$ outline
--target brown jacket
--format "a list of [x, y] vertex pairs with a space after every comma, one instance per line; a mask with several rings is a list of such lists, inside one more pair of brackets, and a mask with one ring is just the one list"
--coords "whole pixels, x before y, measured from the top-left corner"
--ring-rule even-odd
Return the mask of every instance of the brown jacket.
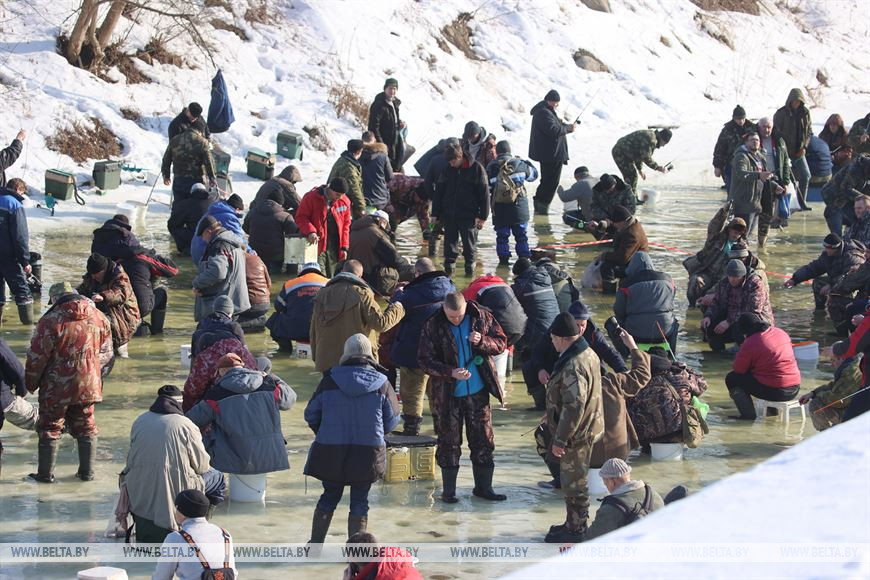
[[361, 279], [353, 274], [342, 272], [337, 275], [318, 292], [315, 298], [309, 333], [313, 359], [317, 370], [322, 372], [339, 364], [347, 338], [357, 333], [365, 334], [371, 341], [374, 357], [377, 361], [379, 334], [388, 330], [400, 322], [405, 313], [403, 305], [397, 302], [389, 305], [385, 310], [381, 310], [370, 287]]
[[350, 231], [350, 243], [348, 259], [355, 259], [361, 262], [364, 269], [363, 278], [378, 294], [385, 295], [391, 294], [399, 280], [409, 280], [413, 278], [413, 267], [400, 255], [391, 241], [388, 234], [381, 228], [374, 216], [367, 215], [353, 222]]
[[128, 342], [138, 327], [140, 320], [138, 304], [129, 278], [120, 265], [110, 261], [102, 282], [98, 282], [89, 274], [84, 275], [82, 282], [77, 289], [79, 293], [90, 298], [99, 293], [104, 299], [96, 304], [97, 308], [108, 316], [110, 322], [114, 348], [118, 348]]
[[619, 373], [608, 373], [602, 377], [602, 395], [605, 429], [603, 437], [594, 445], [590, 466], [598, 468], [608, 459], [615, 458], [626, 460], [632, 450], [640, 446], [635, 429], [627, 412], [626, 405], [626, 398], [635, 396], [651, 379], [649, 354], [636, 349], [631, 352], [631, 371]]
[[251, 306], [271, 303], [270, 293], [272, 282], [267, 269], [264, 263], [257, 255], [245, 252], [246, 282], [248, 291], [249, 299]]
[[648, 243], [646, 234], [641, 224], [634, 216], [629, 219], [629, 225], [615, 235], [613, 239], [612, 250], [605, 253], [603, 257], [606, 262], [616, 265], [623, 266], [627, 265], [630, 260], [637, 251], [648, 252]]

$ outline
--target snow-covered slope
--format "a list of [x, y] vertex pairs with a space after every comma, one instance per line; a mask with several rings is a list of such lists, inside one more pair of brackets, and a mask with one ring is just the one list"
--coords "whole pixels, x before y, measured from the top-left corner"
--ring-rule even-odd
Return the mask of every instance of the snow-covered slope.
[[[759, 16], [728, 12], [704, 12], [687, 0], [611, 0], [612, 13], [592, 11], [579, 1], [557, 0], [422, 1], [398, 0], [373, 2], [297, 0], [270, 1], [270, 24], [249, 23], [243, 18], [249, 2], [231, 0], [232, 14], [217, 2], [203, 14], [201, 30], [216, 49], [213, 63], [225, 72], [237, 119], [231, 130], [215, 139], [234, 156], [233, 171], [244, 172], [243, 156], [250, 146], [274, 150], [276, 133], [316, 125], [324, 129], [334, 147], [325, 153], [311, 148], [309, 137], [302, 169], [306, 187], [322, 180], [345, 141], [360, 132], [349, 118], [338, 119], [326, 96], [331, 87], [348, 85], [368, 102], [380, 91], [385, 76], [397, 77], [411, 144], [424, 151], [440, 137], [459, 134], [466, 121], [473, 119], [498, 136], [514, 141], [514, 152], [526, 153], [530, 109], [551, 87], [560, 90], [564, 117], [573, 119], [586, 107], [581, 128], [570, 138], [571, 163], [589, 165], [596, 174], [612, 168], [608, 150], [622, 133], [651, 124], [681, 125], [669, 147], [660, 153], [662, 161], [677, 160], [677, 172], [654, 178], [696, 184], [712, 178], [709, 163], [715, 134], [739, 101], [753, 118], [774, 113], [792, 86], [805, 87], [816, 100], [813, 117], [819, 128], [830, 111], [841, 111], [849, 122], [865, 114], [870, 102], [867, 83], [870, 52], [856, 48], [866, 46], [870, 24], [870, 4], [857, 0], [762, 2]], [[46, 149], [43, 141], [60, 127], [95, 116], [121, 138], [124, 158], [136, 166], [158, 170], [168, 122], [188, 101], [197, 100], [207, 106], [214, 65], [181, 34], [166, 44], [193, 68], [134, 61], [155, 82], [128, 85], [123, 74], [110, 70], [111, 83], [71, 66], [54, 49], [56, 35], [71, 28], [77, 2], [66, 0], [32, 0], [3, 4], [0, 68], [4, 105], [0, 113], [5, 141], [21, 126], [31, 134], [22, 158], [11, 171], [41, 189], [43, 170], [53, 167], [89, 175], [90, 163], [78, 166], [70, 158]], [[115, 34], [130, 53], [166, 28], [166, 19], [139, 13], [137, 22], [123, 18]], [[468, 12], [473, 60], [446, 38], [443, 29]], [[580, 48], [593, 54], [613, 72], [590, 72], [575, 65], [574, 53]], [[214, 18], [238, 26], [250, 40], [209, 25]], [[237, 178], [237, 190], [252, 196], [257, 184]], [[122, 117], [121, 108], [136, 109], [143, 117], [138, 123]], [[828, 87], [820, 86], [819, 71], [827, 78]]]

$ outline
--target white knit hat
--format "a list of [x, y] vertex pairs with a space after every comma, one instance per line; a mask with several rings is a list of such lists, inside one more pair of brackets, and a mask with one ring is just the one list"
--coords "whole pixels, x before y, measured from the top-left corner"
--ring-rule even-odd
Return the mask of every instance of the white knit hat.
[[344, 345], [343, 355], [340, 359], [339, 364], [344, 364], [349, 358], [360, 357], [374, 358], [370, 340], [364, 334], [358, 333], [349, 337], [346, 341]]
[[599, 472], [600, 477], [618, 479], [630, 474], [631, 468], [624, 460], [617, 458], [610, 458], [602, 466]]

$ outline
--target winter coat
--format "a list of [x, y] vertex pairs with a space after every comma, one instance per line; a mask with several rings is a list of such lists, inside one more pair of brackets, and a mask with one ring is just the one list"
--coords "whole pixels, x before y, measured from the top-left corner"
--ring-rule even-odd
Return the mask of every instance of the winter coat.
[[246, 265], [244, 243], [239, 237], [226, 230], [220, 230], [210, 241], [201, 260], [197, 265], [198, 272], [191, 282], [193, 288], [201, 293], [195, 297], [195, 322], [214, 312], [214, 299], [219, 296], [227, 296], [233, 303], [235, 313], [240, 314], [250, 309], [250, 304], [245, 271]]
[[245, 261], [245, 275], [249, 298], [250, 303], [252, 307], [258, 305], [269, 305], [271, 302], [271, 289], [272, 281], [265, 263], [256, 254], [244, 253]]
[[760, 151], [753, 153], [743, 145], [735, 152], [732, 162], [731, 182], [728, 197], [733, 203], [733, 210], [735, 214], [742, 214], [759, 213], [762, 209], [761, 204], [762, 194], [765, 184], [760, 177], [761, 172], [768, 170], [763, 155]]
[[557, 193], [564, 206], [563, 211], [567, 212], [572, 210], [581, 209], [584, 221], [591, 221], [594, 219], [593, 208], [593, 187], [597, 184], [598, 180], [590, 176], [587, 176], [575, 182], [569, 189], [565, 190], [561, 186], [557, 188]]
[[[836, 150], [848, 145], [848, 137], [849, 133], [842, 124], [842, 119], [840, 119], [839, 124], [835, 132], [830, 131], [827, 123], [818, 136], [822, 140], [828, 145], [830, 151], [833, 152]], [[855, 125], [851, 126], [854, 130]]]
[[377, 361], [378, 337], [381, 332], [385, 332], [397, 324], [404, 315], [404, 309], [401, 303], [391, 303], [385, 310], [381, 310], [370, 287], [361, 279], [351, 273], [341, 272], [333, 278], [319, 291], [314, 300], [314, 308], [309, 331], [313, 359], [317, 370], [323, 372], [338, 364], [342, 355], [345, 341], [351, 336], [357, 333], [365, 334], [371, 342], [374, 357]]
[[283, 263], [284, 257], [284, 238], [296, 234], [299, 230], [292, 215], [281, 206], [270, 198], [251, 207], [243, 222], [243, 229], [249, 236], [249, 243], [252, 248], [262, 260], [268, 263]]
[[174, 201], [167, 224], [167, 229], [172, 236], [180, 252], [189, 252], [191, 244], [195, 234], [197, 224], [207, 212], [210, 205], [209, 195], [207, 191], [198, 190], [185, 199]]
[[[595, 519], [585, 532], [583, 538], [584, 542], [602, 536], [625, 526], [629, 524], [623, 511], [618, 507], [604, 501], [599, 507], [595, 515]], [[640, 509], [646, 500], [647, 486], [642, 480], [631, 480], [616, 488], [608, 497], [616, 498], [624, 504], [628, 510]], [[650, 512], [657, 510], [665, 506], [661, 496], [649, 486], [650, 502]]]
[[617, 205], [626, 208], [633, 216], [636, 212], [637, 202], [637, 198], [630, 185], [626, 184], [619, 176], [612, 175], [617, 184], [613, 192], [603, 190], [598, 182], [593, 188], [591, 207], [592, 220], [612, 220], [612, 212]]
[[[626, 400], [629, 417], [635, 429], [639, 442], [644, 445], [653, 442], [683, 442], [680, 398], [685, 405], [691, 405], [691, 396], [700, 397], [707, 389], [707, 384], [702, 376], [681, 363], [674, 362], [667, 371], [653, 375], [648, 384], [633, 397]], [[676, 398], [671, 388], [676, 391]]]
[[860, 219], [854, 219], [843, 237], [844, 242], [850, 240], [861, 243], [866, 247], [870, 247], [870, 212], [866, 212]]
[[726, 320], [733, 325], [743, 313], [755, 313], [769, 324], [774, 325], [774, 318], [769, 299], [769, 292], [766, 284], [760, 275], [754, 270], [750, 270], [739, 287], [732, 287], [727, 277], [722, 278], [715, 287], [714, 300], [706, 309], [704, 315], [713, 321]]
[[818, 137], [812, 135], [810, 139], [806, 152], [806, 157], [812, 178], [828, 178], [832, 175], [833, 167], [833, 161], [830, 149], [826, 143]]
[[[457, 382], [452, 377], [452, 371], [459, 366], [458, 347], [453, 335], [452, 326], [442, 308], [437, 311], [424, 323], [419, 345], [418, 356], [419, 368], [429, 376], [429, 404], [433, 416], [441, 416], [448, 409]], [[470, 317], [470, 332], [479, 332], [482, 336], [481, 342], [471, 347], [471, 356], [482, 356], [483, 361], [478, 368], [484, 386], [484, 390], [502, 402], [504, 395], [493, 360], [507, 348], [507, 341], [504, 333], [490, 311], [469, 300], [466, 304], [466, 315]]]
[[[196, 227], [194, 231], [198, 231], [203, 219], [208, 216], [216, 218], [222, 227], [236, 235], [241, 240], [245, 241], [245, 236], [241, 221], [234, 208], [225, 201], [218, 201], [211, 204], [208, 208], [205, 215], [197, 222]], [[194, 265], [198, 265], [201, 260], [206, 249], [206, 243], [201, 235], [196, 235], [192, 240], [190, 250], [191, 255]], [[246, 242], [244, 242], [246, 248], [250, 250], [250, 245]]]
[[2, 429], [5, 417], [4, 418], [3, 408], [6, 404], [7, 398], [17, 396], [24, 397], [28, 393], [25, 384], [25, 372], [24, 367], [11, 349], [6, 341], [0, 338], [0, 393], [0, 401], [4, 401], [0, 406], [0, 429]]
[[361, 217], [365, 214], [366, 208], [366, 204], [363, 192], [363, 181], [361, 165], [359, 161], [348, 151], [344, 151], [335, 162], [330, 171], [328, 178], [328, 183], [339, 176], [347, 180], [348, 188], [346, 195], [350, 202], [354, 219]]
[[395, 393], [386, 376], [386, 370], [371, 359], [359, 357], [350, 359], [326, 371], [305, 409], [304, 416], [306, 422], [315, 434], [303, 472], [322, 481], [347, 485], [373, 483], [384, 475], [386, 468], [386, 449], [384, 435], [399, 424], [399, 406]]
[[428, 318], [441, 308], [444, 299], [447, 294], [456, 291], [455, 286], [443, 271], [435, 271], [422, 274], [418, 276], [395, 294], [392, 301], [402, 303], [406, 313], [398, 326], [398, 332], [390, 350], [390, 359], [395, 366], [417, 369], [419, 344], [423, 326]]
[[[444, 156], [443, 151], [445, 147], [441, 146], [437, 155], [433, 156], [426, 166], [425, 172], [421, 171], [420, 176], [424, 178], [424, 188], [426, 200], [434, 200], [435, 198], [437, 184], [442, 175], [449, 165]], [[446, 140], [442, 140], [444, 143]]]
[[295, 184], [302, 181], [301, 175], [298, 169], [292, 165], [287, 165], [278, 176], [268, 180], [258, 189], [254, 199], [251, 203], [249, 209], [253, 210], [256, 205], [269, 199], [274, 197], [280, 193], [283, 200], [282, 207], [287, 211], [291, 213], [295, 212], [298, 208], [301, 201], [297, 192]]
[[843, 361], [834, 374], [833, 380], [817, 387], [812, 391], [820, 406], [831, 405], [833, 409], [842, 410], [848, 406], [848, 400], [839, 403], [843, 398], [851, 395], [862, 387], [861, 365], [862, 355], [858, 354]]
[[616, 458], [627, 460], [632, 450], [640, 446], [635, 429], [628, 414], [626, 403], [626, 399], [635, 396], [649, 381], [651, 377], [649, 355], [635, 348], [631, 353], [631, 370], [627, 372], [602, 373], [602, 400], [604, 420], [604, 435], [594, 444], [590, 466], [600, 468], [607, 459]]
[[631, 217], [626, 227], [619, 231], [614, 235], [611, 250], [603, 254], [603, 260], [611, 264], [619, 266], [626, 266], [637, 251], [648, 252], [649, 247], [646, 234], [641, 224], [635, 217]]
[[633, 163], [638, 171], [642, 170], [643, 164], [645, 164], [654, 170], [658, 170], [661, 166], [653, 160], [653, 155], [658, 145], [658, 141], [654, 130], [639, 130], [628, 134], [618, 139], [612, 150], [612, 156], [616, 159], [621, 157], [628, 160]]
[[235, 368], [228, 371], [204, 396], [186, 415], [190, 420], [204, 431], [204, 442], [214, 468], [224, 473], [243, 474], [257, 474], [285, 470], [289, 467], [279, 412], [289, 410], [296, 401], [296, 393], [284, 382], [273, 375], [265, 375], [259, 371], [242, 368]]
[[602, 399], [602, 381], [600, 371], [600, 360], [581, 336], [571, 346], [559, 355], [546, 386], [546, 425], [552, 437], [553, 445], [568, 449], [575, 448], [590, 447], [603, 436], [605, 426]]
[[[608, 365], [615, 372], [622, 373], [628, 370], [622, 356], [610, 343], [603, 333], [596, 327], [592, 321], [588, 320], [582, 337], [599, 358], [601, 365], [601, 375], [604, 376], [606, 372], [604, 365]], [[537, 342], [532, 351], [530, 360], [535, 372], [545, 370], [551, 374], [559, 355], [552, 343], [549, 332]]]
[[[773, 181], [785, 188], [790, 183], [794, 183], [795, 181], [791, 167], [791, 162], [789, 158], [787, 148], [783, 139], [772, 135], [768, 143], [774, 160], [773, 166], [765, 168], [773, 173], [772, 181]], [[767, 157], [766, 152], [759, 151], [759, 157], [763, 157], [767, 166]], [[768, 149], [765, 146], [766, 140], [761, 140], [761, 148]]]
[[111, 327], [114, 349], [128, 343], [140, 322], [140, 314], [135, 295], [128, 276], [121, 265], [110, 262], [102, 282], [97, 282], [90, 274], [86, 274], [77, 289], [78, 293], [91, 298], [97, 294], [102, 296], [103, 300], [95, 303], [96, 307], [108, 317]]
[[517, 277], [511, 287], [527, 316], [527, 323], [523, 338], [526, 345], [534, 346], [542, 337], [546, 336], [552, 322], [560, 312], [549, 274], [545, 268], [533, 265]]
[[[773, 124], [776, 134], [785, 140], [790, 159], [797, 159], [804, 156], [812, 133], [812, 125], [810, 113], [805, 104], [805, 99], [801, 89], [795, 88], [790, 91], [785, 105], [776, 111], [773, 117]], [[800, 106], [797, 110], [793, 110], [790, 105], [794, 101], [800, 101]]]
[[468, 300], [472, 300], [489, 311], [501, 327], [507, 338], [507, 345], [512, 346], [518, 342], [525, 332], [528, 318], [522, 306], [510, 286], [500, 277], [494, 274], [489, 274], [480, 277], [473, 281], [463, 292], [463, 296]]
[[561, 122], [555, 110], [548, 106], [545, 101], [540, 101], [530, 111], [532, 118], [529, 146], [529, 157], [533, 160], [543, 163], [559, 163], [566, 164], [569, 159], [568, 149], [566, 136], [571, 125]]
[[144, 317], [153, 310], [154, 300], [150, 267], [144, 262], [137, 259], [137, 255], [148, 252], [133, 233], [130, 225], [114, 219], [107, 220], [100, 228], [94, 230], [91, 252], [100, 254], [117, 262], [122, 266], [130, 281], [139, 311], [140, 317]]
[[848, 134], [848, 143], [854, 150], [858, 154], [870, 152], [870, 141], [862, 143], [861, 141], [861, 137], [870, 133], [870, 113], [867, 116], [854, 122], [851, 127]]
[[0, 262], [10, 264], [17, 264], [23, 267], [29, 264], [30, 257], [29, 246], [29, 232], [25, 210], [22, 203], [24, 198], [4, 187], [0, 191]]
[[0, 152], [0, 188], [5, 188], [7, 181], [5, 171], [7, 169], [15, 163], [23, 149], [23, 142], [17, 138], [12, 141], [12, 143]]
[[571, 304], [580, 299], [580, 293], [571, 277], [566, 271], [561, 269], [553, 262], [547, 258], [541, 258], [535, 264], [537, 267], [542, 268], [547, 272], [550, 277], [553, 290], [555, 296], [559, 307], [559, 312], [567, 312]]
[[194, 122], [191, 122], [187, 116], [187, 108], [185, 107], [170, 123], [168, 130], [168, 137], [170, 140], [174, 137], [186, 131], [191, 127], [197, 128], [202, 135], [207, 139], [211, 136], [205, 119], [201, 116], [197, 118]]
[[477, 142], [473, 143], [468, 139], [464, 137], [460, 139], [460, 146], [466, 158], [471, 159], [479, 163], [485, 168], [496, 158], [495, 137], [488, 133], [484, 127], [480, 127], [480, 135]]
[[309, 272], [285, 282], [275, 301], [275, 311], [266, 323], [266, 327], [270, 329], [271, 335], [274, 339], [280, 338], [289, 340], [309, 342], [309, 331], [313, 313], [314, 299], [319, 290], [325, 286], [329, 279], [315, 272]]
[[395, 97], [392, 102], [388, 101], [386, 95], [382, 92], [376, 96], [369, 109], [368, 130], [372, 132], [378, 142], [386, 144], [388, 149], [388, 156], [392, 163], [394, 171], [401, 168], [405, 153], [405, 148], [399, 127], [401, 122], [400, 109], [401, 101]]
[[161, 170], [164, 179], [170, 179], [170, 169], [175, 177], [190, 177], [201, 181], [204, 173], [211, 180], [215, 179], [215, 168], [213, 159], [209, 149], [208, 141], [198, 132], [188, 130], [171, 138], [163, 156]]
[[221, 313], [213, 313], [203, 318], [199, 321], [191, 339], [191, 350], [190, 355], [191, 359], [195, 358], [203, 351], [210, 346], [221, 340], [229, 338], [238, 340], [244, 346], [246, 346], [244, 332], [239, 323]]
[[386, 145], [382, 143], [364, 144], [363, 152], [359, 160], [362, 173], [362, 189], [366, 205], [382, 209], [390, 203], [390, 194], [387, 188], [387, 183], [393, 178], [393, 171], [387, 154], [388, 150]]
[[726, 202], [716, 213], [707, 226], [707, 236], [704, 247], [693, 256], [683, 261], [684, 266], [690, 275], [699, 275], [706, 272], [710, 273], [710, 277], [718, 281], [722, 276], [727, 263], [730, 259], [728, 255], [730, 252], [725, 251], [729, 239], [728, 218], [731, 204]]
[[748, 120], [745, 120], [743, 125], [738, 125], [733, 119], [723, 125], [714, 148], [713, 159], [712, 163], [714, 168], [723, 169], [730, 163], [736, 149], [742, 145], [743, 141], [743, 135], [749, 132], [757, 131], [757, 126]]
[[797, 284], [822, 276], [827, 276], [832, 286], [840, 282], [850, 271], [857, 270], [865, 261], [864, 257], [865, 247], [859, 240], [846, 240], [843, 244], [838, 253], [830, 257], [825, 250], [813, 261], [808, 264], [797, 269], [792, 276], [792, 280]]
[[182, 491], [189, 489], [204, 491], [203, 474], [210, 469], [209, 456], [203, 444], [199, 429], [183, 414], [164, 414], [148, 411], [135, 419], [130, 432], [130, 445], [126, 460], [126, 466], [122, 475], [129, 496], [130, 510], [136, 516], [150, 520], [157, 526], [168, 529], [178, 529], [174, 516], [176, 495]]
[[632, 258], [626, 270], [626, 274], [615, 297], [614, 313], [619, 324], [630, 334], [640, 342], [659, 342], [663, 340], [660, 331], [666, 334], [670, 332], [676, 320], [674, 311], [676, 290], [674, 281], [669, 274], [654, 270], [649, 254], [645, 252], [637, 252]]
[[528, 199], [524, 184], [535, 181], [538, 176], [538, 171], [531, 163], [509, 154], [504, 154], [497, 157], [485, 167], [489, 182], [490, 192], [494, 192], [497, 184], [499, 172], [505, 163], [509, 163], [509, 174], [513, 182], [522, 187], [514, 203], [496, 203], [493, 198], [492, 203], [493, 226], [497, 228], [519, 224], [526, 224], [529, 220]]
[[100, 353], [106, 343], [112, 340], [112, 331], [108, 320], [88, 298], [70, 294], [61, 297], [40, 319], [31, 340], [25, 367], [25, 384], [28, 392], [33, 393], [38, 389], [40, 405], [50, 406], [61, 405], [87, 405], [102, 401], [102, 386]]
[[339, 260], [345, 260], [349, 246], [349, 233], [351, 221], [351, 213], [350, 202], [347, 196], [343, 195], [330, 204], [327, 202], [325, 190], [327, 186], [320, 186], [311, 190], [304, 195], [296, 216], [296, 221], [300, 234], [304, 237], [312, 233], [316, 233], [318, 237], [318, 254], [325, 252], [329, 241], [327, 233], [327, 212], [330, 212], [338, 228], [339, 248], [330, 248], [337, 252]]
[[202, 397], [206, 390], [217, 381], [217, 363], [225, 355], [231, 353], [237, 354], [242, 360], [246, 369], [257, 369], [256, 361], [241, 341], [236, 338], [224, 338], [210, 345], [191, 360], [190, 372], [185, 382], [183, 392], [183, 408], [185, 412], [192, 408]]
[[363, 266], [363, 279], [375, 290], [382, 295], [390, 295], [400, 279], [409, 279], [414, 269], [405, 258], [401, 256], [387, 234], [374, 216], [368, 215], [353, 222], [350, 229], [350, 247], [347, 259], [355, 259], [361, 262]]
[[489, 214], [490, 202], [490, 193], [484, 168], [479, 163], [470, 161], [466, 158], [458, 169], [447, 165], [436, 183], [435, 193], [432, 203], [432, 215], [437, 219], [445, 223], [453, 224], [459, 227], [472, 227], [477, 219], [486, 220]]
[[869, 191], [865, 184], [870, 177], [870, 157], [859, 156], [853, 159], [849, 164], [838, 171], [829, 182], [822, 187], [821, 193], [826, 205], [831, 207], [838, 208], [853, 204], [856, 198]]
[[801, 385], [801, 378], [790, 337], [784, 330], [772, 326], [762, 332], [756, 332], [745, 338], [733, 362], [733, 371], [740, 374], [750, 373], [759, 383], [772, 388], [787, 388]]

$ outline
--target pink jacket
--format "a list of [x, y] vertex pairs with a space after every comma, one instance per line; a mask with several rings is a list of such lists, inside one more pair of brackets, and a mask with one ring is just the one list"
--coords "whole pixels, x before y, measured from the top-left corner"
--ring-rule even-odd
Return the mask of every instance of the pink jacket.
[[801, 379], [790, 337], [784, 330], [776, 327], [771, 327], [766, 330], [750, 335], [743, 343], [733, 363], [734, 372], [742, 374], [751, 373], [759, 383], [772, 388], [786, 388], [800, 385]]

